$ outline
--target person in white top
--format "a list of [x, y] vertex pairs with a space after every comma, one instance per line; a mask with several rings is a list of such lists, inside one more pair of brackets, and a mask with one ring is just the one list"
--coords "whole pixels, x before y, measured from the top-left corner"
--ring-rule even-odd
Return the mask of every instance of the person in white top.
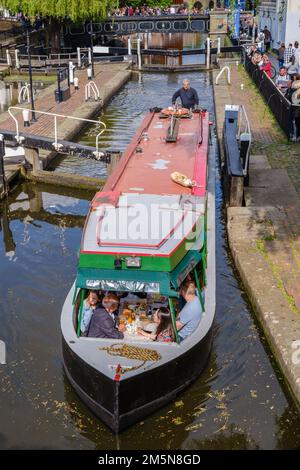
[[295, 41], [294, 46], [294, 54], [295, 60], [294, 65], [298, 67], [298, 71], [297, 69], [298, 74], [300, 74], [300, 50], [298, 41]]

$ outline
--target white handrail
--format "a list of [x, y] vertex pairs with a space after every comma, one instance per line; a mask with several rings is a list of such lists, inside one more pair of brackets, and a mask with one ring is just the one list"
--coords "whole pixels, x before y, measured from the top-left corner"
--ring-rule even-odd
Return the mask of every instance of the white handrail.
[[28, 104], [30, 101], [30, 93], [29, 84], [25, 83], [26, 84], [22, 86], [18, 95], [18, 103], [20, 104], [28, 99], [27, 100]]
[[94, 94], [94, 98], [96, 102], [97, 101], [100, 99], [100, 93], [98, 88], [95, 82], [93, 81], [89, 81], [85, 86], [85, 101], [89, 101], [87, 100], [91, 99], [91, 90]]
[[28, 109], [32, 113], [44, 115], [48, 115], [54, 117], [54, 140], [53, 147], [58, 151], [61, 147], [63, 145], [58, 143], [58, 131], [57, 118], [71, 119], [83, 122], [87, 122], [99, 125], [99, 124], [103, 126], [103, 129], [97, 134], [96, 139], [96, 152], [93, 152], [97, 160], [104, 154], [101, 152], [99, 152], [99, 139], [107, 127], [105, 123], [101, 121], [99, 121], [77, 117], [48, 112], [44, 111], [34, 110], [22, 107], [15, 106], [11, 106], [7, 109], [9, 114], [15, 122], [16, 126], [16, 134], [15, 138], [18, 143], [22, 144], [24, 137], [20, 135], [19, 128], [19, 124], [16, 118], [12, 113], [11, 110], [16, 109], [14, 110], [19, 110], [23, 111], [24, 109]]
[[224, 66], [219, 73], [216, 78], [215, 84], [217, 85], [218, 83], [218, 81], [221, 76], [224, 72], [225, 71], [227, 71], [227, 83], [230, 84], [231, 84], [230, 70], [229, 66]]

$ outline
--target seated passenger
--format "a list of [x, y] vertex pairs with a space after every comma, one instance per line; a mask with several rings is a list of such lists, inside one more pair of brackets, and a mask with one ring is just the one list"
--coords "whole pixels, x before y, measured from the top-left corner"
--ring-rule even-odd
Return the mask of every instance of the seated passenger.
[[160, 342], [171, 342], [175, 341], [175, 337], [172, 323], [172, 319], [171, 314], [169, 309], [165, 307], [161, 307], [154, 312], [153, 317], [153, 321], [158, 325], [157, 328], [156, 333], [148, 333], [141, 329], [138, 329], [138, 334]]
[[101, 338], [108, 338], [123, 339], [124, 336], [123, 333], [126, 329], [126, 325], [120, 324], [117, 328], [115, 318], [115, 312], [118, 310], [119, 302], [118, 298], [115, 294], [109, 293], [103, 298], [103, 307], [105, 308], [97, 307], [95, 310], [92, 317], [88, 333], [88, 337]]
[[87, 334], [91, 319], [93, 313], [97, 307], [100, 303], [100, 299], [99, 294], [97, 291], [90, 291], [90, 292], [88, 296], [84, 301], [82, 309], [82, 312], [80, 328], [82, 336], [86, 336]]
[[194, 282], [188, 280], [183, 283], [180, 289], [180, 293], [186, 302], [185, 306], [183, 308], [180, 312], [178, 316], [176, 323], [177, 330], [179, 331], [179, 337], [180, 341], [181, 341], [191, 334], [198, 326], [201, 318], [201, 314], [202, 310], [199, 298], [196, 294], [196, 288]]

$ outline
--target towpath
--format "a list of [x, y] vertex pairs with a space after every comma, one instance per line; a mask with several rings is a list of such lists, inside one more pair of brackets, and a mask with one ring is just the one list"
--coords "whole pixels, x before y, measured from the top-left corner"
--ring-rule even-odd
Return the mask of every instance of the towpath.
[[[250, 163], [250, 183], [245, 192], [245, 207], [232, 207], [227, 209], [227, 226], [229, 243], [234, 260], [253, 306], [262, 325], [270, 345], [298, 404], [300, 407], [300, 206], [299, 202], [300, 182], [299, 144], [289, 143], [286, 139], [257, 89], [242, 67], [231, 66], [231, 86], [227, 85], [223, 79], [218, 86], [214, 85], [218, 137], [221, 142], [225, 104], [243, 104], [247, 110], [254, 139]], [[217, 72], [213, 72], [214, 80]]]

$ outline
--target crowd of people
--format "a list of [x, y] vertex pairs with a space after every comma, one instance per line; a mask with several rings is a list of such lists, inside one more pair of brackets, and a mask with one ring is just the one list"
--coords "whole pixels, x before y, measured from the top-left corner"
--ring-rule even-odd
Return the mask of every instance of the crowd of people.
[[[120, 321], [119, 311], [121, 295], [113, 292], [108, 292], [103, 295], [98, 291], [90, 291], [88, 296], [85, 300], [83, 305], [80, 323], [81, 336], [96, 338], [106, 338], [123, 339], [126, 328], [125, 324]], [[187, 337], [197, 328], [201, 319], [201, 306], [195, 283], [192, 279], [187, 279], [181, 286], [180, 290], [181, 308], [176, 317], [176, 329], [179, 335], [179, 341], [183, 341]], [[152, 321], [156, 327], [153, 332], [145, 331], [142, 327], [138, 327], [137, 334], [145, 337], [150, 340], [162, 342], [174, 342], [176, 337], [173, 325], [172, 316], [169, 307], [162, 306], [156, 309], [152, 316]], [[135, 295], [129, 294], [128, 298], [132, 301], [132, 299]]]
[[170, 15], [174, 15], [201, 14], [208, 13], [210, 9], [204, 9], [201, 2], [196, 2], [192, 8], [190, 8], [188, 3], [184, 3], [178, 6], [170, 6], [165, 8], [159, 7], [155, 7], [143, 6], [139, 7], [127, 6], [116, 8], [111, 11], [110, 16], [120, 17], [126, 16], [130, 17], [135, 16], [151, 16]]

